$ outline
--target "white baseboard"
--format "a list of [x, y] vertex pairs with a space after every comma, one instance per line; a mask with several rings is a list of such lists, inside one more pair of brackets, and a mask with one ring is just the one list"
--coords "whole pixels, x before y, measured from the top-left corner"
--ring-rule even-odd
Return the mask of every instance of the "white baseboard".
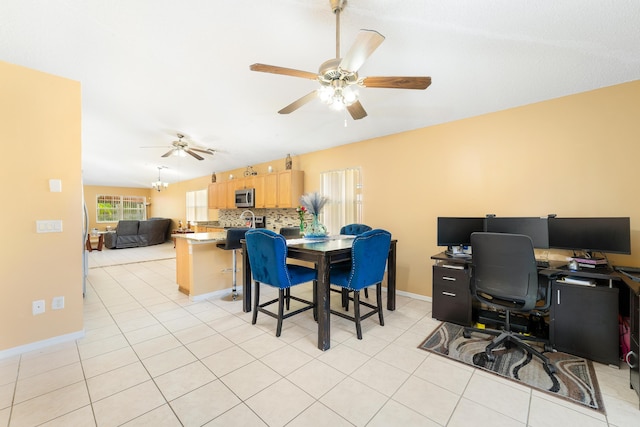
[[[216, 291], [189, 297], [190, 301], [195, 302], [201, 301], [209, 298], [221, 296], [225, 296], [233, 291], [231, 287], [226, 289]], [[236, 286], [236, 290], [241, 296], [242, 292], [242, 286]]]
[[[432, 302], [432, 297], [422, 295], [398, 290], [396, 288], [396, 295], [398, 295], [424, 301]], [[382, 286], [382, 292], [386, 292], [388, 291], [386, 286]]]
[[0, 360], [43, 348], [58, 344], [83, 338], [85, 334], [84, 328], [83, 330], [43, 340], [12, 348], [6, 350], [0, 351]]
[[396, 290], [396, 295], [399, 295], [419, 300], [425, 301], [432, 302], [432, 297], [424, 296], [419, 294], [411, 293], [409, 292]]

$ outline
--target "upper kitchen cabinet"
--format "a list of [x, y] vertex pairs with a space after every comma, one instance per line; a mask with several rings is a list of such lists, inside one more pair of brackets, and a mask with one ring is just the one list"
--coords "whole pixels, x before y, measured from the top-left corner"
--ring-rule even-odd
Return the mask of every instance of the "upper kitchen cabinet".
[[265, 208], [265, 175], [259, 175], [254, 177], [253, 178], [253, 188], [255, 189], [254, 200], [256, 208]]
[[277, 204], [277, 208], [291, 208], [299, 205], [299, 200], [303, 193], [304, 179], [304, 175], [303, 171], [293, 170], [286, 170], [284, 171], [278, 172], [278, 181]]
[[208, 189], [208, 203], [210, 209], [224, 209], [228, 208], [228, 188], [230, 181], [225, 182], [221, 182], [213, 183], [209, 184]]
[[256, 207], [274, 208], [277, 207], [278, 199], [278, 173], [277, 172], [264, 175], [264, 189], [263, 187], [264, 194], [263, 199], [264, 205], [260, 206], [256, 205]]
[[304, 172], [296, 170], [287, 170], [276, 172], [209, 184], [209, 209], [235, 209], [235, 190], [255, 188], [255, 208], [291, 208], [299, 205], [299, 200], [303, 193], [304, 179]]
[[285, 170], [285, 171], [270, 173], [263, 175], [256, 176], [254, 181], [255, 187], [255, 208], [289, 208], [298, 206], [300, 197], [303, 193], [304, 177], [304, 172], [296, 170]]

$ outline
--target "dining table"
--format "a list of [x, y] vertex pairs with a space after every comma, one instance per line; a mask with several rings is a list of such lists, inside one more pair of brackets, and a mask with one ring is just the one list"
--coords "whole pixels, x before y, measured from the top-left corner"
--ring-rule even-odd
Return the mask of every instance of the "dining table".
[[[355, 236], [338, 235], [319, 239], [304, 238], [287, 240], [287, 258], [305, 261], [313, 263], [317, 271], [317, 283], [316, 292], [318, 335], [318, 348], [323, 351], [330, 349], [330, 268], [331, 264], [349, 261], [352, 257], [352, 246]], [[396, 307], [396, 239], [392, 239], [387, 260], [387, 310], [394, 311]], [[243, 312], [252, 312], [251, 269], [246, 248], [246, 241], [241, 239], [242, 249], [243, 281]]]

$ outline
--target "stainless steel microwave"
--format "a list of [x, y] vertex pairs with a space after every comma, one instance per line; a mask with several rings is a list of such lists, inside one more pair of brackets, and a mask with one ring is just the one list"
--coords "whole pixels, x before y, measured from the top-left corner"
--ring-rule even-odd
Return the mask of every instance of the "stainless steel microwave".
[[255, 199], [255, 189], [252, 188], [250, 189], [235, 190], [235, 204], [236, 208], [250, 208], [254, 207]]

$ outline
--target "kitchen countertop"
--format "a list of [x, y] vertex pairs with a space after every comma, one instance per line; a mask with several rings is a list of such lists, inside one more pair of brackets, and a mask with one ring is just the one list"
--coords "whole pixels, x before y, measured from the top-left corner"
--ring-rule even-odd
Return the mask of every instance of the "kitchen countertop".
[[226, 232], [204, 232], [200, 233], [176, 234], [171, 235], [172, 238], [180, 239], [184, 239], [191, 242], [205, 243], [210, 242], [218, 242], [226, 240]]

